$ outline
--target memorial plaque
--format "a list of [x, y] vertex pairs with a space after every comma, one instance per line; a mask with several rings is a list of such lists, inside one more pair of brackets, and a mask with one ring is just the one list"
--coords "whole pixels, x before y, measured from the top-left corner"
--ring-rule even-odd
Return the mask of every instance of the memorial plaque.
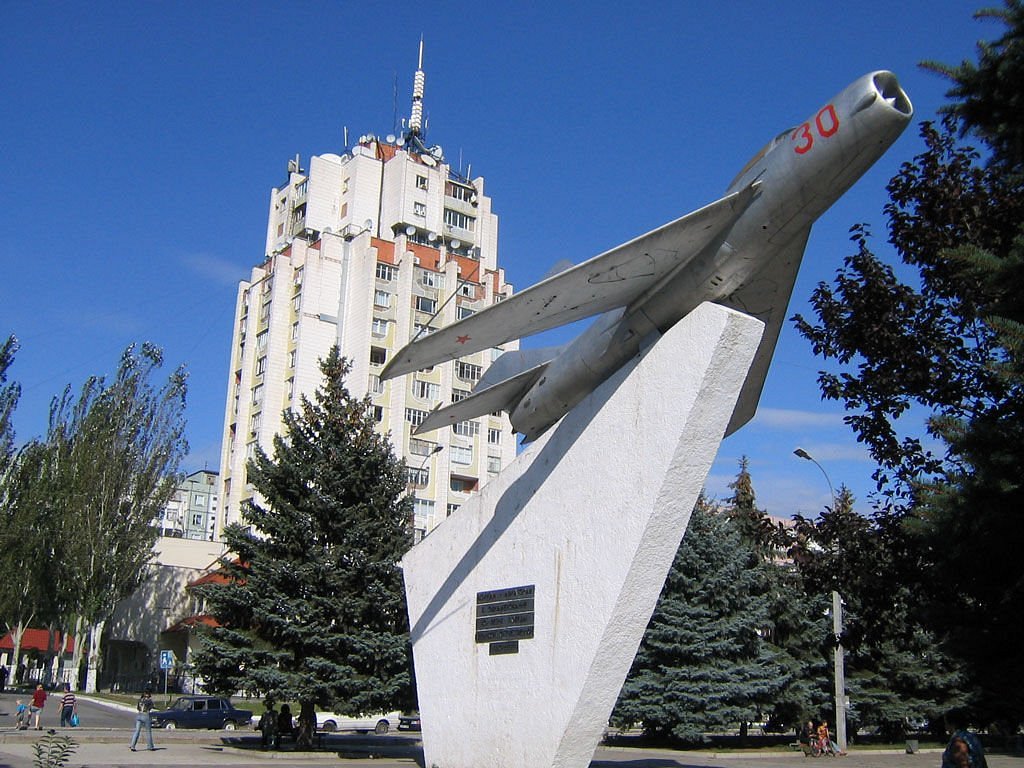
[[477, 608], [475, 630], [475, 643], [489, 643], [489, 655], [518, 654], [518, 640], [533, 639], [535, 615], [534, 611], [535, 585], [526, 585], [507, 589], [493, 590], [477, 593]]
[[518, 641], [507, 641], [505, 642], [493, 642], [489, 644], [489, 655], [501, 655], [514, 654], [518, 653], [519, 647]]

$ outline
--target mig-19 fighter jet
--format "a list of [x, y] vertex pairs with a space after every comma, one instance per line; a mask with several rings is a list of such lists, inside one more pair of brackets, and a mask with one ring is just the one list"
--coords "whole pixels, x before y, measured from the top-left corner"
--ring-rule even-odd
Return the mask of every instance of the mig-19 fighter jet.
[[912, 117], [912, 104], [892, 73], [880, 70], [861, 77], [795, 127], [778, 134], [743, 167], [721, 199], [543, 281], [507, 299], [425, 337], [415, 339], [397, 353], [381, 374], [391, 378], [601, 313], [586, 331], [562, 347], [505, 352], [491, 365], [467, 399], [433, 411], [415, 432], [422, 433], [502, 409], [508, 411], [513, 428], [529, 442], [543, 433], [613, 373], [702, 302], [711, 301], [749, 314], [766, 323], [764, 333], [726, 433], [730, 434], [754, 416], [812, 224], [870, 168], [903, 131]]

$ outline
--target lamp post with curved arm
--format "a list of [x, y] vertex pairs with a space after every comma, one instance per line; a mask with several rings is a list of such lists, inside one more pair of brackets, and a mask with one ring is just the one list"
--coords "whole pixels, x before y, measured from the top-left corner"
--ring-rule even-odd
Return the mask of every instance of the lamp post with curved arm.
[[[833, 631], [835, 639], [834, 658], [834, 687], [836, 718], [836, 739], [841, 752], [845, 752], [847, 748], [844, 650], [841, 642], [843, 617], [842, 600], [840, 594], [837, 590], [832, 590], [832, 605]], [[798, 457], [809, 461], [816, 465], [826, 479], [830, 492], [833, 511], [836, 506], [836, 498], [833, 486], [828, 474], [818, 461], [804, 449], [798, 447], [792, 452]]]
[[[424, 456], [416, 470], [417, 480], [422, 472], [427, 462], [436, 454], [443, 450], [444, 445], [438, 443]], [[415, 532], [415, 507], [417, 499], [416, 491], [418, 483], [412, 482], [410, 477], [409, 485], [411, 486], [411, 496], [413, 500], [413, 527]]]

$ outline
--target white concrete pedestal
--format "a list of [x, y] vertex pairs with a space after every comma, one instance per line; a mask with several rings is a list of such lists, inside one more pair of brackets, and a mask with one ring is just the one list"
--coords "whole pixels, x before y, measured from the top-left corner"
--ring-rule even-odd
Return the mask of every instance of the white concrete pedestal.
[[584, 768], [588, 766], [632, 662], [725, 429], [761, 335], [762, 324], [751, 317], [707, 303], [682, 320], [644, 354], [613, 376], [406, 555], [404, 565], [427, 768]]

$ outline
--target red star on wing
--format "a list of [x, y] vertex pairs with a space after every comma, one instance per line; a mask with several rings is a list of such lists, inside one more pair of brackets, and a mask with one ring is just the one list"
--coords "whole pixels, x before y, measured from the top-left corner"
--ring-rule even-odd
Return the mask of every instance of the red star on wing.
[[462, 336], [458, 336], [456, 340], [458, 344], [462, 345], [468, 342], [472, 338], [466, 334]]

